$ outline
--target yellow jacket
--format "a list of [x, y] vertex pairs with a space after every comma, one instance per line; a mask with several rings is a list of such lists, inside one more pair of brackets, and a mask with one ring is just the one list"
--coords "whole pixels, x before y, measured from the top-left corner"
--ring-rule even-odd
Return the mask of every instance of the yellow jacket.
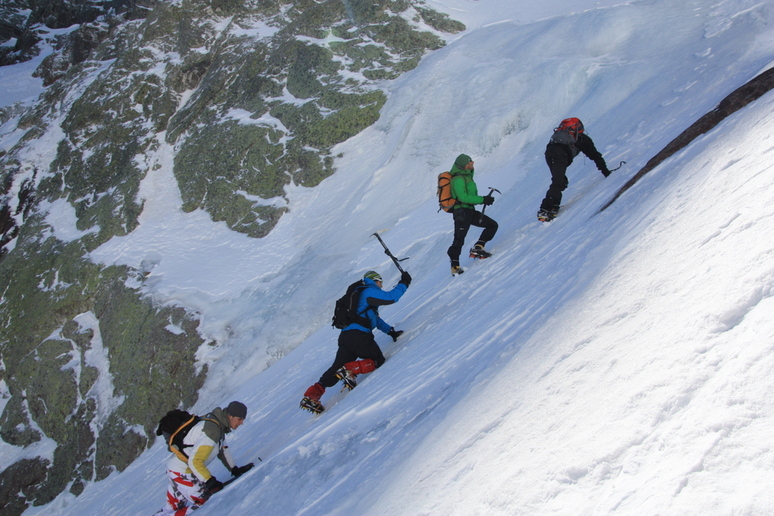
[[205, 482], [213, 476], [206, 466], [217, 456], [229, 471], [236, 466], [228, 448], [225, 444], [225, 434], [231, 431], [226, 415], [221, 408], [216, 408], [193, 427], [183, 440], [185, 446], [184, 451], [188, 458], [187, 464], [173, 454], [168, 461], [166, 469], [183, 474], [194, 474], [200, 481]]

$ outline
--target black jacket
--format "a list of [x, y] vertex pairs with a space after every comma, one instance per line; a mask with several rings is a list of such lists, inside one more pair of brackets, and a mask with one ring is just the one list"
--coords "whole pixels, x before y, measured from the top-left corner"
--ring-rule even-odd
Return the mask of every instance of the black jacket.
[[602, 155], [596, 148], [591, 138], [584, 133], [581, 133], [574, 145], [562, 144], [553, 141], [549, 142], [546, 148], [546, 154], [560, 152], [566, 153], [568, 158], [568, 165], [572, 162], [574, 158], [579, 152], [583, 152], [586, 156], [592, 160], [600, 171], [604, 173], [608, 170], [606, 163]]

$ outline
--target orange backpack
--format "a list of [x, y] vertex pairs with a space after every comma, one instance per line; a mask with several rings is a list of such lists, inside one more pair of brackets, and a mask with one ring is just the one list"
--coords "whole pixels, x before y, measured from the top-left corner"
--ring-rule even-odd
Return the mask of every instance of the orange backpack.
[[456, 199], [452, 197], [451, 188], [451, 183], [452, 175], [449, 171], [438, 174], [438, 181], [437, 192], [439, 203], [439, 211], [450, 212], [452, 208], [456, 203]]

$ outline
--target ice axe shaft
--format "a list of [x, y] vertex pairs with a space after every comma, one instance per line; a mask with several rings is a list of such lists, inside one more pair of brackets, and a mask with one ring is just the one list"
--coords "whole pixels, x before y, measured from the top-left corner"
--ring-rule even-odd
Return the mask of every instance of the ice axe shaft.
[[613, 169], [609, 169], [610, 173], [611, 172], [615, 171], [619, 169], [625, 164], [626, 164], [626, 161], [620, 161], [619, 166]]
[[376, 232], [371, 235], [376, 236], [379, 241], [384, 248], [386, 253], [392, 260], [395, 264], [398, 269], [401, 273], [405, 272], [401, 266], [399, 262], [408, 259], [408, 258], [399, 259], [392, 254], [381, 237], [380, 238], [379, 232]]
[[[491, 187], [489, 187], [489, 194], [487, 195], [491, 195], [494, 192], [501, 194], [501, 193], [498, 189]], [[482, 209], [480, 220], [480, 222], [482, 222], [486, 207], [486, 205], [484, 205]]]

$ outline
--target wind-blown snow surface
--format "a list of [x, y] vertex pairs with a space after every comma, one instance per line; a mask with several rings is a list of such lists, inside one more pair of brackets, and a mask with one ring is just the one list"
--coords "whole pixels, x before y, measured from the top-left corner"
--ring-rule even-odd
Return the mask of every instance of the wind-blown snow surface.
[[[603, 213], [596, 212], [652, 155], [729, 93], [774, 62], [773, 3], [753, 1], [595, 1], [435, 0], [427, 3], [465, 22], [469, 29], [394, 83], [378, 124], [340, 146], [339, 172], [314, 189], [288, 188], [291, 209], [268, 238], [252, 241], [197, 213], [181, 214], [168, 149], [146, 159], [164, 165], [145, 180], [146, 209], [136, 233], [109, 242], [93, 254], [95, 260], [142, 265], [152, 272], [147, 289], [159, 301], [186, 305], [202, 312], [202, 330], [219, 345], [200, 355], [212, 368], [196, 411], [239, 398], [251, 408], [246, 423], [229, 438], [238, 463], [264, 461], [200, 510], [197, 514], [346, 515], [597, 514], [771, 514], [774, 510], [774, 454], [771, 449], [774, 379], [774, 188], [770, 187], [774, 160], [774, 96], [770, 92], [654, 170]], [[371, 233], [379, 229], [415, 280], [399, 304], [382, 309], [382, 317], [406, 332], [396, 344], [382, 333], [376, 336], [389, 360], [346, 396], [331, 388], [322, 401], [329, 409], [318, 417], [297, 408], [303, 391], [331, 364], [338, 335], [328, 324], [333, 301], [360, 274], [374, 267], [393, 285], [399, 275]], [[475, 158], [479, 190], [496, 187], [503, 193], [486, 212], [500, 222], [492, 259], [474, 263], [464, 259], [465, 275], [451, 278], [445, 251], [451, 241], [452, 217], [435, 211], [435, 178], [462, 151]], [[66, 495], [28, 514], [151, 514], [164, 503], [166, 450], [160, 441], [125, 471], [88, 487], [79, 498]], [[565, 116], [579, 116], [612, 168], [625, 159], [624, 167], [605, 180], [589, 160], [578, 158], [569, 170], [570, 184], [559, 219], [539, 224], [534, 215], [550, 179], [541, 153], [554, 125]], [[229, 475], [217, 464], [213, 472], [223, 480]]]

